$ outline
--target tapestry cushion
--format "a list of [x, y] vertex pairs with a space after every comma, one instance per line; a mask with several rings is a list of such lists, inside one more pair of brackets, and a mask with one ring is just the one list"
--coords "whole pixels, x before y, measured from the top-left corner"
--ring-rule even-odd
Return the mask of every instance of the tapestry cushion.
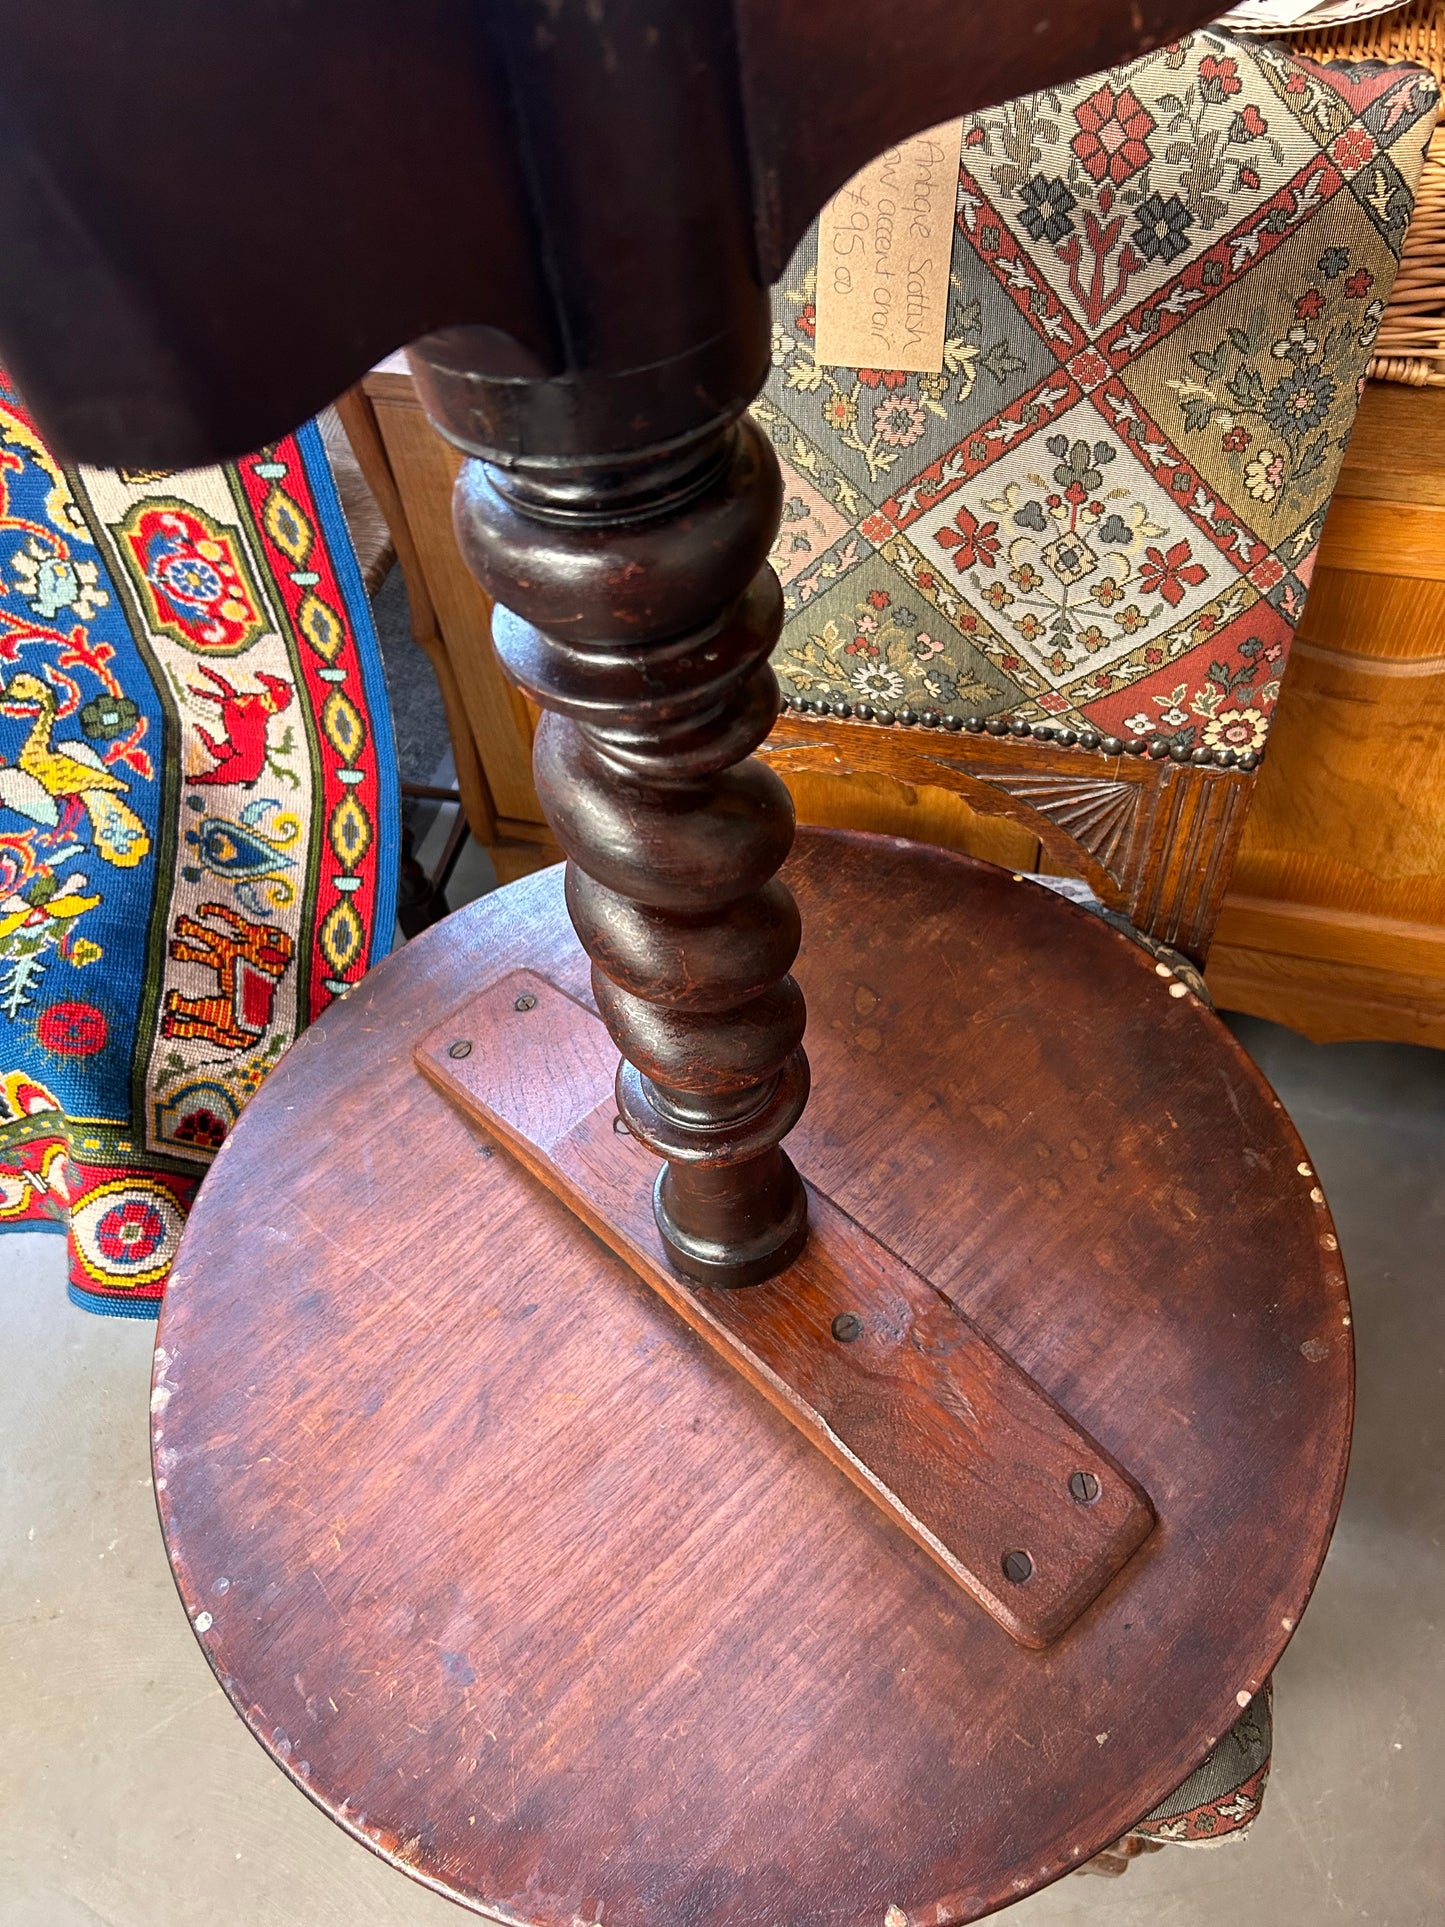
[[91, 1310], [133, 1315], [155, 1312], [192, 1196], [240, 1108], [304, 1027], [388, 950], [393, 928], [400, 819], [390, 717], [369, 608], [316, 424], [238, 463], [176, 474], [62, 468], [0, 375], [0, 1229], [66, 1234], [71, 1297]]
[[785, 586], [786, 624], [773, 661], [787, 699], [890, 722], [901, 710], [931, 722], [1009, 717], [1251, 766], [1262, 746], [1439, 107], [1436, 81], [1408, 65], [1327, 68], [1208, 30], [1117, 70], [989, 110], [964, 123], [943, 369], [924, 374], [819, 365], [814, 353], [817, 231], [807, 235], [774, 294], [773, 373], [755, 409], [783, 462], [785, 506], [773, 562]]
[[1264, 1797], [1272, 1762], [1272, 1684], [1267, 1684], [1249, 1703], [1227, 1733], [1192, 1774], [1132, 1830], [1133, 1836], [1147, 1841], [1190, 1846], [1217, 1845], [1242, 1836], [1255, 1821]]

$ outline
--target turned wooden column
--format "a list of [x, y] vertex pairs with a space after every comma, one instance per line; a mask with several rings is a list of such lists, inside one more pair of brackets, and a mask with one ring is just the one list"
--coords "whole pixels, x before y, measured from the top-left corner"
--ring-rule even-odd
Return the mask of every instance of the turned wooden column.
[[[264, 444], [337, 392], [404, 340], [430, 416], [474, 460], [461, 479], [459, 529], [473, 565], [509, 615], [497, 624], [502, 657], [550, 715], [537, 743], [538, 789], [572, 865], [568, 897], [606, 1022], [625, 1059], [617, 1096], [624, 1124], [664, 1159], [655, 1212], [670, 1259], [689, 1280], [748, 1284], [787, 1265], [805, 1238], [804, 1191], [780, 1144], [807, 1101], [802, 999], [787, 973], [799, 939], [795, 909], [773, 876], [791, 841], [791, 809], [779, 780], [748, 760], [777, 706], [766, 659], [779, 623], [779, 591], [764, 562], [779, 511], [776, 465], [742, 414], [768, 372], [769, 286], [823, 200], [892, 141], [978, 105], [1108, 64], [1188, 25], [1204, 0], [1115, 0], [1012, 20], [934, 0], [888, 11], [871, 0], [838, 0], [827, 10], [784, 0], [306, 0], [200, 10], [161, 0], [133, 22], [99, 0], [74, 0], [69, 32], [22, 8], [7, 46], [7, 85], [36, 111], [12, 118], [12, 165], [0, 167], [0, 313], [6, 356], [52, 439], [79, 458], [110, 465], [184, 466]], [[239, 274], [199, 289], [169, 239], [200, 225]], [[184, 18], [186, 88], [157, 82]], [[270, 290], [280, 263], [301, 292], [279, 326]], [[256, 100], [270, 102], [270, 140], [255, 142]], [[315, 272], [316, 235], [329, 237], [325, 286]]]
[[774, 875], [793, 841], [793, 810], [784, 784], [751, 755], [775, 721], [779, 694], [768, 660], [782, 621], [781, 589], [765, 559], [777, 525], [781, 489], [773, 451], [747, 416], [712, 421], [672, 446], [600, 462], [469, 461], [458, 480], [456, 527], [469, 563], [498, 603], [494, 641], [510, 674], [547, 711], [534, 750], [538, 790], [552, 830], [569, 857], [567, 900], [577, 934], [592, 959], [596, 1002], [623, 1057], [616, 1093], [624, 1124], [665, 1161], [654, 1192], [657, 1223], [672, 1264], [692, 1281], [737, 1285], [761, 1281], [794, 1258], [806, 1236], [806, 1194], [780, 1142], [800, 1117], [808, 1092], [803, 996], [788, 972], [800, 940], [794, 899]]

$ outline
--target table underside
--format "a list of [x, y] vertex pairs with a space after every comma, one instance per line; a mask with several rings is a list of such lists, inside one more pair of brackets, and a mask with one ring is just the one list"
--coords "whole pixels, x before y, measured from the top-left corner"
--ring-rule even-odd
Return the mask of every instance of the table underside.
[[305, 1034], [246, 1111], [201, 1192], [172, 1280], [159, 1336], [154, 1425], [159, 1506], [183, 1598], [223, 1685], [268, 1751], [341, 1824], [411, 1873], [476, 1908], [541, 1927], [855, 1923], [973, 1920], [1092, 1856], [1173, 1788], [1226, 1729], [1278, 1659], [1318, 1573], [1343, 1484], [1353, 1390], [1348, 1298], [1332, 1225], [1301, 1144], [1275, 1097], [1219, 1020], [1130, 941], [1041, 888], [954, 854], [886, 838], [803, 832], [784, 875], [801, 901], [814, 1096], [788, 1147], [806, 1179], [940, 1290], [1145, 1488], [1159, 1517], [1145, 1545], [1071, 1629], [1040, 1653], [1019, 1646], [505, 1151], [488, 1143], [415, 1071], [412, 1048], [489, 977], [526, 969], [585, 1002], [588, 968], [564, 915], [560, 870], [525, 879], [427, 931]]

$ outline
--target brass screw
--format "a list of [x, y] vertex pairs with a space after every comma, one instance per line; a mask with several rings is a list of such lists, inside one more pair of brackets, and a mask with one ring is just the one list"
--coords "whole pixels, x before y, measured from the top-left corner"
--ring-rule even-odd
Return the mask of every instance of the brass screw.
[[518, 1012], [526, 1012], [531, 1010], [536, 1006], [537, 998], [533, 993], [524, 993], [515, 1000], [514, 1009]]
[[464, 1059], [471, 1054], [473, 1047], [472, 1042], [465, 1040], [456, 1040], [448, 1048], [448, 1055], [451, 1059], [458, 1060]]
[[831, 1326], [832, 1336], [841, 1343], [855, 1342], [864, 1332], [863, 1320], [854, 1312], [842, 1312], [833, 1319]]
[[1028, 1554], [1021, 1550], [1011, 1550], [1005, 1554], [1002, 1562], [1004, 1574], [1012, 1583], [1021, 1584], [1025, 1582], [1032, 1576], [1033, 1564]]

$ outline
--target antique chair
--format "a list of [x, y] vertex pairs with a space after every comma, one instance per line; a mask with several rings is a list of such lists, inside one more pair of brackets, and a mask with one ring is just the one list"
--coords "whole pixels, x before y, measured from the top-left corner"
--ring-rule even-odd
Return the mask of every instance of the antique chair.
[[856, 823], [846, 786], [816, 780], [843, 770], [956, 793], [986, 824], [956, 816], [941, 833], [998, 860], [1081, 876], [1107, 907], [1202, 965], [1220, 908], [1367, 362], [1395, 271], [1438, 102], [1434, 79], [1410, 64], [1317, 64], [1210, 31], [1132, 63], [966, 119], [944, 359], [937, 374], [827, 366], [816, 353], [817, 224], [774, 289], [773, 372], [755, 409], [780, 455], [786, 502], [772, 561], [785, 585], [785, 626], [775, 657], [784, 711], [763, 754], [797, 785], [805, 819]]
[[[490, 1915], [533, 1922], [968, 1921], [1090, 1861], [1175, 1789], [1262, 1691], [1316, 1581], [1343, 1486], [1353, 1383], [1348, 1292], [1323, 1194], [1279, 1102], [1186, 980], [1101, 922], [1008, 872], [893, 839], [793, 832], [782, 784], [750, 755], [774, 723], [781, 590], [765, 564], [783, 498], [767, 438], [743, 415], [769, 360], [766, 294], [814, 211], [871, 154], [958, 109], [1091, 70], [1192, 24], [1187, 5], [994, 19], [925, 1], [887, 18], [864, 6], [657, 4], [476, 10], [314, 3], [255, 22], [81, 9], [76, 37], [31, 20], [12, 43], [6, 85], [50, 110], [27, 121], [23, 201], [0, 169], [0, 259], [30, 279], [0, 287], [0, 342], [53, 428], [94, 458], [187, 461], [318, 402], [403, 338], [440, 427], [467, 451], [456, 508], [465, 551], [498, 601], [497, 646], [547, 713], [536, 743], [539, 791], [570, 862], [470, 905], [371, 976], [270, 1081], [227, 1140], [193, 1214], [165, 1307], [151, 1404], [158, 1503], [182, 1598], [224, 1689], [276, 1760], [337, 1822], [416, 1877]], [[210, 213], [215, 258], [250, 261], [264, 221], [284, 262], [331, 236], [325, 292], [279, 335], [253, 284], [203, 289], [172, 247], [212, 176], [234, 188]], [[408, 227], [405, 281], [380, 276], [352, 216], [378, 194]], [[265, 195], [247, 177], [260, 98], [285, 159]], [[157, 56], [184, 45], [188, 87]]]

